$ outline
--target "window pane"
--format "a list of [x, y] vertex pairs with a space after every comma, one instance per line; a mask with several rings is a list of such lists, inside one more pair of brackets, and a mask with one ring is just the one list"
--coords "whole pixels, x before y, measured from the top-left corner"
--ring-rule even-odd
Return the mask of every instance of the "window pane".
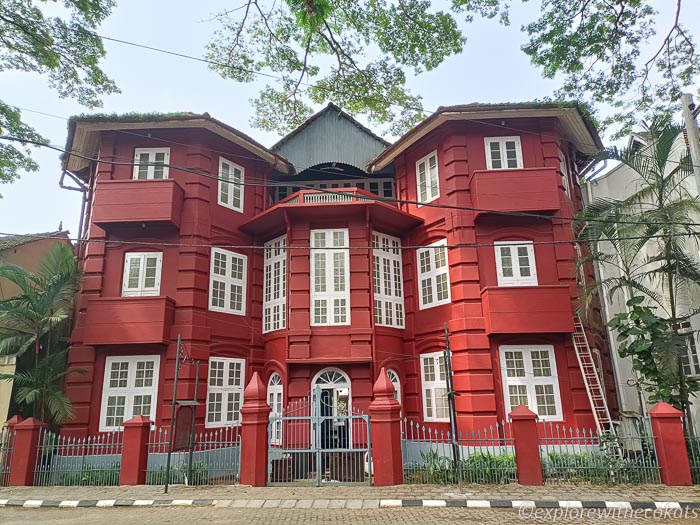
[[242, 386], [241, 375], [242, 367], [240, 362], [234, 361], [230, 363], [229, 369], [228, 386]]
[[525, 246], [518, 246], [517, 248], [518, 258], [520, 270], [520, 276], [525, 277], [531, 276], [530, 262], [529, 257], [529, 249]]
[[511, 410], [520, 405], [528, 406], [527, 387], [524, 385], [508, 385], [509, 397], [509, 402]]
[[448, 287], [447, 274], [443, 274], [437, 275], [436, 279], [437, 299], [438, 301], [447, 300], [449, 296]]
[[448, 405], [447, 388], [435, 388], [435, 418], [449, 418]]
[[498, 169], [502, 168], [500, 149], [500, 144], [497, 142], [490, 142], [489, 145], [490, 148], [491, 166], [494, 169]]
[[326, 253], [314, 253], [314, 272], [315, 276], [314, 283], [314, 292], [326, 292]]
[[552, 376], [549, 354], [549, 351], [532, 351], [531, 355], [533, 370], [533, 375], [536, 377], [547, 377]]
[[149, 166], [148, 166], [150, 155], [147, 153], [140, 153], [138, 161], [139, 165], [137, 178], [140, 180], [144, 180], [148, 178], [148, 174]]
[[444, 355], [440, 355], [438, 358], [439, 370], [439, 380], [442, 381], [446, 381], [446, 372], [445, 359]]
[[425, 202], [428, 200], [427, 193], [426, 167], [425, 162], [420, 162], [418, 165], [418, 182], [419, 202]]
[[432, 397], [432, 390], [430, 389], [426, 389], [425, 388], [424, 393], [426, 408], [426, 417], [431, 418], [433, 417], [433, 411], [432, 404], [433, 406]]
[[144, 282], [144, 288], [156, 288], [156, 283], [158, 260], [156, 257], [146, 257], [146, 264]]
[[435, 266], [437, 270], [441, 268], [446, 267], [447, 263], [447, 259], [446, 248], [445, 246], [440, 246], [435, 248]]
[[434, 362], [432, 358], [426, 358], [423, 360], [424, 366], [424, 379], [427, 383], [427, 381], [435, 381], [435, 367]]
[[323, 299], [315, 299], [314, 302], [314, 324], [323, 324], [327, 323], [328, 316], [327, 305], [327, 300]]
[[213, 255], [214, 255], [214, 263], [213, 272], [217, 275], [226, 276], [226, 259], [227, 259], [226, 255], [220, 252], [216, 251]]
[[242, 311], [243, 286], [232, 284], [231, 283], [230, 288], [231, 293], [229, 309], [235, 311]]
[[209, 366], [209, 386], [223, 386], [223, 380], [225, 362], [221, 361], [215, 361], [211, 360]]
[[518, 168], [517, 160], [517, 156], [516, 143], [513, 141], [506, 141], [505, 145], [507, 164], [507, 168]]
[[525, 367], [524, 362], [523, 353], [519, 351], [505, 351], [506, 369], [507, 377], [525, 377]]
[[154, 361], [138, 361], [136, 366], [135, 388], [151, 387], [153, 385], [154, 365]]
[[345, 281], [345, 254], [337, 252], [333, 253], [334, 277], [334, 292], [341, 292], [345, 291], [346, 284]]
[[244, 263], [243, 259], [238, 257], [232, 256], [231, 259], [231, 278], [239, 280], [243, 280], [244, 267]]
[[127, 362], [113, 362], [111, 365], [109, 387], [112, 388], [127, 388], [127, 384], [129, 363]]
[[431, 156], [428, 161], [429, 163], [430, 187], [430, 193], [432, 199], [438, 196], [438, 179], [437, 164], [437, 160], [436, 156]]
[[334, 323], [343, 323], [347, 322], [347, 310], [346, 299], [334, 299]]
[[224, 308], [225, 306], [225, 283], [220, 281], [214, 280], [212, 283], [212, 303], [211, 303], [213, 307]]
[[126, 396], [108, 396], [105, 422], [105, 426], [112, 427], [121, 426], [124, 420], [126, 399]]
[[208, 397], [207, 418], [209, 422], [221, 422], [222, 400], [222, 393], [210, 393]]
[[382, 262], [383, 262], [383, 270], [384, 290], [384, 294], [388, 296], [392, 296], [391, 264], [389, 259], [384, 258]]
[[375, 323], [378, 324], [383, 324], [383, 317], [382, 315], [383, 309], [382, 310], [383, 302], [380, 300], [375, 299], [374, 302], [374, 307]]
[[428, 278], [421, 280], [421, 287], [423, 303], [425, 305], [431, 304], [433, 302], [432, 279]]
[[500, 254], [502, 275], [505, 277], [513, 277], [513, 272], [511, 252], [510, 247], [503, 246], [499, 248]]
[[373, 255], [373, 281], [374, 289], [375, 293], [382, 293], [381, 288], [381, 278], [380, 271], [381, 273], [380, 257], [377, 255]]
[[139, 287], [140, 271], [141, 257], [135, 256], [131, 256], [129, 259], [128, 282], [127, 287], [130, 289], [138, 289]]
[[553, 385], [535, 385], [535, 390], [538, 416], [549, 416], [556, 415], [556, 406]]
[[425, 250], [420, 252], [419, 253], [420, 273], [424, 274], [431, 271], [430, 254], [428, 250]]
[[151, 413], [151, 395], [135, 395], [133, 403], [133, 416], [140, 415], [146, 417], [150, 417]]

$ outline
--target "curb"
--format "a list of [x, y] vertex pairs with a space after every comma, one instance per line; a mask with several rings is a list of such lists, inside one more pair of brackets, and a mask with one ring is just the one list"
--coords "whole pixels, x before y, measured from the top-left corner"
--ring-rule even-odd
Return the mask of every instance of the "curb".
[[0, 507], [45, 508], [93, 508], [175, 506], [211, 506], [249, 508], [302, 508], [306, 509], [371, 508], [436, 507], [448, 507], [506, 509], [535, 508], [556, 509], [560, 508], [583, 509], [662, 509], [667, 510], [700, 509], [700, 502], [656, 501], [589, 501], [567, 500], [486, 500], [450, 499], [414, 499], [410, 500], [392, 499], [353, 500], [337, 499], [300, 500], [220, 499], [153, 499], [143, 500], [121, 499], [83, 500], [34, 500], [0, 499]]

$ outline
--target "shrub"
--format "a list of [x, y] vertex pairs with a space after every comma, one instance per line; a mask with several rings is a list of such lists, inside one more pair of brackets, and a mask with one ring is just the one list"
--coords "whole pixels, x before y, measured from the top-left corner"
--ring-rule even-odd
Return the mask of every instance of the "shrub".
[[[187, 480], [190, 485], [205, 485], [209, 484], [209, 470], [206, 464], [201, 461], [194, 461], [192, 465], [192, 478]], [[189, 471], [187, 463], [182, 463], [176, 466], [171, 466], [170, 475], [170, 484], [185, 484], [185, 477], [189, 478]], [[147, 471], [146, 484], [158, 485], [165, 484], [166, 478], [166, 466], [160, 466], [157, 470]]]

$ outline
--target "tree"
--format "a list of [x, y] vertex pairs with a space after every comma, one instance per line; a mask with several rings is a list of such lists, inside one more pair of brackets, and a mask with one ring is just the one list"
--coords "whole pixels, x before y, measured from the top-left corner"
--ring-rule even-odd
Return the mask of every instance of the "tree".
[[[101, 39], [93, 30], [109, 15], [114, 4], [114, 0], [63, 0], [65, 16], [46, 17], [40, 5], [47, 2], [40, 0], [3, 0], [0, 4], [0, 71], [22, 71], [48, 75], [49, 84], [62, 98], [70, 97], [89, 107], [99, 107], [101, 95], [118, 92], [117, 87], [98, 66], [98, 61], [106, 55]], [[11, 182], [17, 178], [19, 170], [36, 171], [39, 167], [30, 157], [26, 144], [20, 149], [13, 144], [0, 144], [0, 183]], [[34, 129], [22, 122], [20, 110], [6, 101], [0, 100], [0, 134], [36, 142], [47, 142]]]
[[[579, 265], [595, 261], [602, 264], [606, 275], [584, 292], [584, 305], [588, 304], [592, 294], [600, 290], [613, 296], [617, 293], [625, 294], [628, 311], [614, 317], [608, 324], [618, 335], [620, 356], [632, 356], [633, 368], [641, 376], [643, 389], [652, 395], [652, 401], [667, 401], [683, 409], [690, 421], [689, 395], [700, 389], [700, 382], [687, 380], [682, 364], [682, 358], [686, 350], [686, 336], [680, 333], [681, 324], [699, 312], [687, 299], [690, 292], [700, 290], [700, 268], [690, 254], [691, 250], [696, 250], [700, 232], [695, 225], [700, 217], [700, 202], [688, 192], [688, 187], [694, 187], [692, 166], [688, 152], [677, 140], [682, 128], [656, 121], [647, 130], [648, 146], [630, 149], [611, 148], [602, 153], [601, 157], [618, 161], [631, 168], [639, 179], [636, 192], [624, 200], [599, 199], [587, 206], [579, 215], [577, 221], [578, 239], [585, 249]], [[680, 160], [674, 161], [677, 152]]]
[[[406, 86], [408, 77], [434, 69], [450, 56], [464, 52], [466, 39], [458, 25], [460, 17], [471, 23], [477, 18], [497, 19], [508, 26], [511, 0], [324, 0], [247, 0], [239, 7], [218, 14], [221, 27], [209, 45], [208, 58], [216, 63], [211, 67], [224, 77], [251, 83], [259, 74], [274, 79], [253, 102], [257, 113], [252, 124], [267, 130], [288, 132], [311, 114], [311, 105], [331, 99], [352, 114], [364, 114], [374, 124], [394, 123], [391, 132], [398, 133], [425, 117], [420, 97], [410, 93]], [[682, 0], [664, 9], [676, 9], [670, 28], [662, 28], [664, 37], [654, 40], [656, 13], [650, 0], [542, 0], [540, 18], [522, 28], [530, 39], [522, 49], [547, 78], [562, 77], [563, 86], [555, 95], [561, 98], [587, 99], [612, 106], [619, 110], [614, 119], [626, 133], [641, 115], [672, 111], [683, 89], [693, 84], [700, 72], [700, 62], [691, 33], [682, 25]], [[646, 56], [641, 53], [648, 40], [656, 47]]]

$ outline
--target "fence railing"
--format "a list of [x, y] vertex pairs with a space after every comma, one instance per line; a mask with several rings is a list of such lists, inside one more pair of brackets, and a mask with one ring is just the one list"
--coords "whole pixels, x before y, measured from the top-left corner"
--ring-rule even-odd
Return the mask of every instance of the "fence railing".
[[690, 467], [692, 480], [694, 484], [700, 484], [700, 436], [686, 434], [686, 445]]
[[60, 435], [46, 429], [41, 429], [39, 433], [37, 458], [34, 473], [34, 486], [60, 485], [103, 486], [119, 485], [123, 446], [123, 433], [118, 431], [104, 433], [88, 437], [79, 437]]
[[9, 477], [12, 465], [16, 432], [6, 427], [1, 429], [0, 430], [0, 486], [7, 486], [9, 483]]
[[[169, 484], [205, 485], [218, 484], [237, 484], [240, 479], [240, 427], [226, 427], [195, 434], [193, 451], [181, 450], [172, 453]], [[151, 429], [148, 445], [148, 462], [146, 480], [146, 484], [165, 484], [167, 468], [167, 456], [169, 444], [168, 429]]]
[[612, 434], [600, 435], [596, 430], [576, 428], [557, 423], [547, 422], [538, 426], [540, 452], [544, 483], [567, 481], [597, 483], [624, 483], [629, 484], [660, 483], [660, 473], [649, 420], [641, 420], [636, 429], [636, 434], [623, 437]]
[[[449, 431], [439, 430], [404, 419], [402, 431], [402, 456], [405, 483], [456, 483], [460, 481], [468, 483], [485, 483], [500, 484], [518, 481], [517, 477], [512, 429], [509, 422], [503, 421], [473, 432], [459, 433], [454, 441]], [[455, 447], [459, 456], [459, 461], [455, 462]]]

